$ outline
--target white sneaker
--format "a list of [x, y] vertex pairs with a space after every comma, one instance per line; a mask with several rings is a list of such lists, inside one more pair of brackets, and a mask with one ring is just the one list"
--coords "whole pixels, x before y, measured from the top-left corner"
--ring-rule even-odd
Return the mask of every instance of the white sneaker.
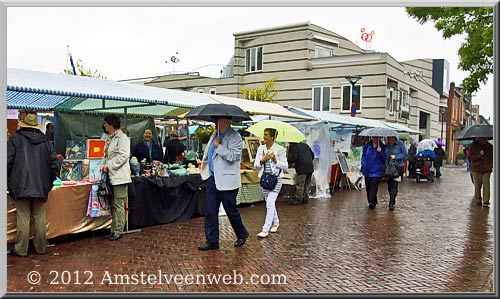
[[272, 233], [276, 233], [278, 229], [279, 225], [280, 224], [273, 224], [271, 228], [270, 227], [270, 232]]
[[262, 231], [258, 234], [256, 235], [260, 238], [266, 238], [268, 236], [269, 232], [264, 230]]

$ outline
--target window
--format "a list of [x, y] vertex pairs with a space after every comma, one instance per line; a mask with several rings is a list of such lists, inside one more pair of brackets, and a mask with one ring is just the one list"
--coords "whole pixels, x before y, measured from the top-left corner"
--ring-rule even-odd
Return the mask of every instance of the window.
[[312, 100], [313, 98], [312, 105], [312, 110], [315, 111], [330, 111], [331, 90], [331, 86], [313, 86], [312, 93]]
[[246, 51], [246, 72], [251, 72], [262, 71], [262, 47], [258, 47], [256, 48], [247, 49]]
[[389, 91], [389, 101], [388, 106], [390, 115], [393, 115], [394, 113], [394, 107], [395, 97], [395, 93], [393, 88], [390, 88]]
[[198, 89], [198, 93], [204, 93], [204, 89]]
[[400, 105], [399, 110], [402, 111], [409, 111], [409, 105], [408, 92], [405, 90], [400, 90]]
[[216, 88], [214, 87], [209, 89], [209, 94], [211, 94], [215, 95], [216, 93]]
[[352, 89], [352, 85], [350, 84], [348, 85], [342, 85], [341, 87], [342, 91], [341, 98], [341, 112], [350, 112], [352, 103], [354, 101], [356, 108], [357, 113], [361, 112], [362, 110], [362, 100], [361, 102], [362, 97], [361, 93], [362, 89], [362, 85], [355, 85], [354, 89], [354, 93], [353, 95]]
[[328, 57], [332, 57], [333, 55], [333, 49], [328, 48], [316, 45], [315, 48], [315, 58]]

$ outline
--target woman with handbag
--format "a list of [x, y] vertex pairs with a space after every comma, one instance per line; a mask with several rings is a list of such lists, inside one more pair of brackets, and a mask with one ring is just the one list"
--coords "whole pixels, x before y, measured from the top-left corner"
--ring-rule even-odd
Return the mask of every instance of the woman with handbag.
[[275, 204], [282, 185], [282, 181], [283, 173], [288, 167], [285, 148], [275, 143], [277, 135], [277, 130], [272, 128], [266, 128], [264, 131], [264, 144], [258, 147], [254, 165], [255, 168], [260, 169], [259, 176], [261, 179], [261, 184], [262, 190], [266, 203], [266, 213], [265, 222], [262, 230], [257, 236], [261, 238], [266, 238], [270, 232], [276, 233], [279, 226], [279, 220]]
[[383, 176], [383, 169], [385, 161], [385, 150], [384, 152], [385, 145], [380, 141], [380, 137], [374, 136], [371, 141], [366, 142], [363, 148], [363, 152], [361, 162], [361, 170], [363, 174], [365, 181], [367, 198], [370, 209], [374, 209], [378, 203], [377, 195], [378, 193], [378, 186]]
[[120, 129], [120, 118], [116, 115], [106, 115], [104, 118], [104, 126], [108, 134], [105, 145], [103, 162], [100, 169], [108, 174], [113, 191], [113, 203], [112, 216], [111, 233], [105, 237], [114, 242], [122, 237], [125, 222], [125, 199], [128, 195], [128, 184], [131, 183], [129, 158], [130, 154], [130, 142], [128, 137]]
[[394, 136], [388, 136], [385, 150], [386, 160], [386, 164], [393, 163], [397, 166], [399, 171], [398, 176], [389, 177], [387, 182], [388, 184], [388, 190], [390, 197], [389, 210], [393, 210], [396, 202], [396, 198], [398, 191], [398, 184], [401, 180], [401, 176], [403, 172], [404, 166], [404, 161], [408, 155], [407, 149], [405, 145], [402, 141], [398, 139]]

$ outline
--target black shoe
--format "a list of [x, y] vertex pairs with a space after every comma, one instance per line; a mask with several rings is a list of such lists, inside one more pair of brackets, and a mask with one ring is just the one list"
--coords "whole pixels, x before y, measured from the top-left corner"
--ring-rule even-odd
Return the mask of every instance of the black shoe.
[[394, 210], [394, 205], [389, 205], [389, 210], [392, 210], [390, 211]]
[[483, 205], [485, 207], [489, 207], [490, 205], [490, 203], [488, 202], [484, 202]]
[[482, 206], [483, 205], [482, 201], [477, 201], [476, 203], [478, 206]]
[[370, 203], [369, 206], [370, 209], [374, 209], [375, 207], [375, 205]]
[[116, 233], [112, 234], [109, 238], [110, 241], [113, 241], [118, 240], [122, 238], [122, 235], [121, 234], [117, 234]]
[[112, 236], [113, 236], [114, 233], [110, 233], [108, 234], [103, 237], [104, 239], [108, 239]]
[[12, 248], [9, 253], [10, 253], [11, 256], [20, 257], [25, 257], [28, 255], [20, 255], [20, 254], [16, 252], [14, 248]]
[[219, 245], [211, 245], [207, 243], [204, 244], [199, 246], [198, 245], [198, 250], [203, 251], [210, 250], [219, 249]]
[[243, 238], [239, 238], [235, 241], [234, 246], [236, 247], [240, 247], [244, 245], [246, 241], [247, 237], [248, 239], [249, 234], [247, 232], [247, 235]]

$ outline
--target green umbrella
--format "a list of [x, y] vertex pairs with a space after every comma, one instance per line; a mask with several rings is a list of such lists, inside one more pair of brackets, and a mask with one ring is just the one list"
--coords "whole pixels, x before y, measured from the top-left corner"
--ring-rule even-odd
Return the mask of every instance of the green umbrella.
[[258, 137], [264, 137], [264, 130], [267, 128], [271, 128], [276, 129], [278, 133], [277, 137], [275, 141], [280, 142], [295, 142], [299, 143], [306, 140], [306, 138], [303, 133], [293, 126], [287, 123], [281, 121], [273, 120], [261, 120], [245, 130]]

